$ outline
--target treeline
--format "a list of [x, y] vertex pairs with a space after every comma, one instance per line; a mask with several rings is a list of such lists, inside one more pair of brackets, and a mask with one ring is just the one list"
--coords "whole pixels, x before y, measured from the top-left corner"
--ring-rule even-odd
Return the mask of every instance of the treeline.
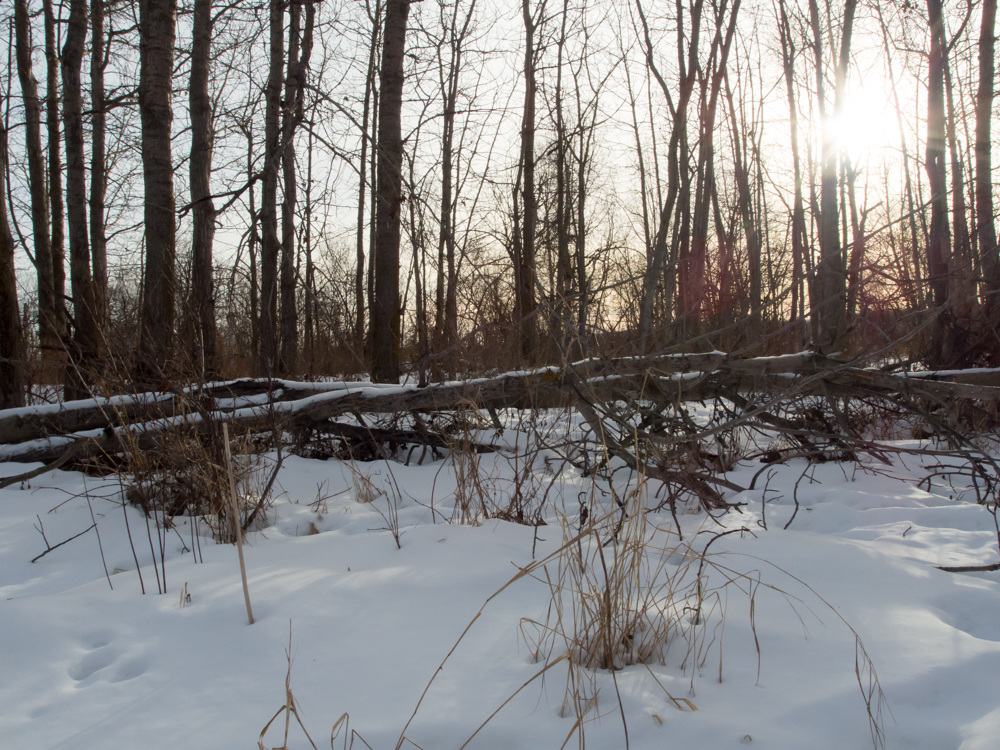
[[[718, 349], [774, 353], [803, 349], [919, 361], [936, 368], [1000, 363], [1000, 269], [995, 226], [996, 0], [859, 3], [855, 0], [677, 0], [522, 0], [520, 6], [473, 0], [261, 0], [226, 4], [219, 0], [16, 0], [0, 14], [9, 30], [0, 122], [0, 402], [17, 406], [34, 385], [59, 385], [70, 399], [101, 389], [237, 375], [294, 376], [363, 372], [382, 382], [411, 373], [424, 380], [600, 355]], [[864, 91], [884, 103], [884, 112], [858, 109]]]

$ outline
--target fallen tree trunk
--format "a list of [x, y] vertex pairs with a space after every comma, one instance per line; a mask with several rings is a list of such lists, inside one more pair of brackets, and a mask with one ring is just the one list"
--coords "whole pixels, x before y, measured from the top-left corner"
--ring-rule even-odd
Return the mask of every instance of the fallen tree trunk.
[[[75, 459], [120, 453], [123, 435], [152, 447], [161, 431], [212, 421], [230, 422], [233, 433], [273, 431], [277, 425], [294, 433], [318, 429], [346, 433], [359, 428], [332, 420], [359, 414], [398, 414], [447, 411], [574, 407], [622, 402], [633, 408], [659, 412], [684, 402], [732, 398], [742, 403], [745, 420], [768, 414], [770, 425], [779, 429], [789, 427], [771, 415], [767, 404], [793, 397], [898, 397], [951, 407], [959, 403], [970, 404], [995, 422], [1000, 396], [1000, 371], [904, 374], [858, 368], [812, 353], [749, 359], [735, 358], [719, 353], [587, 361], [574, 364], [423, 387], [344, 382], [322, 384], [271, 380], [240, 380], [169, 393], [156, 393], [0, 413], [0, 461], [53, 463], [72, 449]], [[415, 432], [407, 436], [410, 442], [443, 445], [448, 439]], [[763, 395], [764, 406], [740, 394]]]

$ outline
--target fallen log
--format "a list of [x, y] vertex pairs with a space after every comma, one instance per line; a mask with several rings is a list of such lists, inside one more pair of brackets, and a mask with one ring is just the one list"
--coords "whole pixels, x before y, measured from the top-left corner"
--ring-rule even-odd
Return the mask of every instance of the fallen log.
[[[809, 396], [868, 397], [902, 396], [935, 404], [974, 403], [995, 420], [1000, 397], [1000, 373], [985, 370], [965, 373], [973, 382], [963, 382], [963, 373], [921, 374], [890, 373], [864, 369], [808, 352], [778, 357], [743, 359], [716, 353], [584, 361], [568, 365], [419, 387], [350, 382], [319, 383], [267, 380], [234, 381], [170, 393], [141, 394], [103, 402], [0, 411], [0, 461], [57, 461], [71, 448], [79, 458], [120, 452], [124, 431], [153, 446], [159, 431], [181, 424], [227, 421], [234, 432], [261, 432], [275, 429], [276, 422], [295, 434], [311, 430], [354, 430], [337, 419], [360, 414], [572, 407], [617, 402], [663, 410], [686, 401], [703, 401], [748, 393], [767, 394], [770, 401]], [[747, 418], [767, 412], [748, 399], [743, 407]], [[415, 433], [409, 436], [416, 443], [420, 435]]]

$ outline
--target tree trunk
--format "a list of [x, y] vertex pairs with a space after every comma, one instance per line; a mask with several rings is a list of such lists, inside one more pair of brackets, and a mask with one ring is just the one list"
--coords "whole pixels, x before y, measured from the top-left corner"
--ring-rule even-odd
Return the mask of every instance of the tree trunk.
[[925, 158], [925, 168], [929, 181], [931, 193], [930, 203], [931, 215], [927, 249], [930, 288], [933, 304], [937, 309], [930, 361], [932, 367], [947, 366], [950, 362], [950, 333], [953, 327], [953, 315], [947, 307], [949, 294], [949, 267], [951, 252], [951, 237], [948, 216], [944, 88], [945, 47], [941, 0], [927, 0], [928, 20], [930, 28], [930, 44], [928, 66], [927, 140]]
[[173, 348], [176, 268], [175, 207], [171, 150], [172, 105], [172, 76], [175, 29], [176, 0], [140, 0], [140, 70], [139, 103], [142, 131], [142, 156], [145, 193], [144, 214], [146, 255], [140, 328], [140, 360], [137, 370], [141, 379], [160, 379], [167, 377]]
[[[315, 11], [314, 0], [295, 0], [289, 4], [289, 37], [287, 71], [282, 127], [282, 147], [281, 156], [283, 175], [282, 227], [280, 284], [281, 294], [281, 349], [279, 370], [284, 374], [293, 373], [297, 367], [298, 335], [298, 317], [296, 304], [297, 258], [296, 228], [297, 178], [296, 172], [295, 133], [304, 116], [304, 97], [306, 78], [311, 51]], [[302, 26], [301, 6], [306, 1], [306, 16], [304, 30]]]
[[45, 175], [45, 162], [40, 133], [40, 106], [37, 83], [31, 64], [30, 24], [27, 0], [15, 0], [16, 59], [24, 107], [25, 138], [31, 206], [32, 230], [34, 249], [33, 263], [36, 269], [38, 304], [38, 323], [40, 354], [42, 362], [48, 364], [40, 375], [44, 383], [59, 377], [52, 364], [60, 359], [60, 334], [58, 308], [63, 303], [56, 297], [50, 229], [49, 196]]
[[574, 277], [570, 253], [570, 227], [572, 212], [571, 186], [573, 182], [567, 154], [570, 149], [570, 138], [565, 125], [563, 106], [563, 73], [569, 6], [568, 0], [563, 0], [559, 35], [557, 45], [556, 80], [554, 100], [555, 115], [556, 181], [556, 282], [551, 330], [550, 334], [559, 356], [564, 359], [569, 350], [567, 335], [573, 332], [570, 298]]
[[[705, 313], [704, 307], [707, 290], [708, 250], [708, 228], [712, 197], [715, 191], [714, 133], [720, 92], [726, 76], [728, 57], [736, 27], [741, 0], [735, 0], [724, 35], [723, 16], [727, 3], [723, 0], [716, 12], [715, 32], [709, 54], [710, 61], [717, 60], [709, 78], [703, 83], [698, 166], [698, 178], [694, 208], [690, 262], [688, 269], [688, 306], [682, 319], [684, 328], [691, 335], [697, 335]], [[750, 258], [754, 257], [752, 236], [756, 237], [747, 184], [744, 221]], [[759, 324], [760, 305], [758, 280], [756, 287], [757, 293], [752, 305], [752, 311], [756, 318], [754, 322]], [[751, 267], [751, 284], [753, 287], [753, 271]], [[742, 189], [740, 204], [744, 203]], [[757, 275], [759, 280], [759, 262]]]
[[195, 369], [203, 378], [212, 379], [218, 374], [218, 363], [216, 357], [216, 329], [213, 266], [213, 250], [216, 212], [211, 193], [211, 181], [213, 150], [212, 106], [209, 91], [213, 26], [213, 0], [194, 0], [192, 26], [191, 74], [189, 97], [192, 137], [189, 169], [192, 210], [192, 316], [195, 322], [194, 340], [189, 342]]
[[522, 0], [522, 16], [525, 32], [524, 74], [525, 82], [525, 93], [520, 138], [520, 170], [522, 177], [521, 203], [522, 207], [520, 252], [519, 263], [516, 270], [519, 304], [516, 314], [519, 336], [519, 356], [522, 364], [529, 364], [537, 354], [537, 322], [535, 318], [535, 293], [534, 289], [536, 278], [535, 255], [535, 239], [537, 224], [537, 197], [535, 193], [535, 158], [534, 151], [536, 98], [537, 88], [536, 78], [535, 39], [536, 23], [532, 16], [528, 0]]
[[799, 147], [798, 107], [796, 103], [794, 77], [794, 66], [795, 48], [784, 0], [780, 0], [779, 32], [782, 51], [783, 69], [789, 108], [790, 138], [790, 147], [792, 156], [794, 189], [792, 219], [792, 289], [790, 319], [799, 335], [798, 345], [805, 344], [805, 335], [803, 323], [806, 293], [804, 269], [807, 246], [807, 237]]
[[984, 336], [983, 347], [992, 359], [992, 365], [1000, 364], [1000, 294], [1000, 260], [994, 214], [993, 193], [995, 186], [991, 161], [991, 119], [993, 115], [995, 76], [995, 25], [998, 0], [982, 0], [982, 17], [979, 41], [979, 79], [976, 103], [976, 133], [975, 137], [976, 177], [975, 193], [976, 203], [977, 229], [980, 263], [985, 275], [985, 312], [983, 318], [987, 326]]
[[300, 71], [300, 52], [302, 21], [301, 2], [291, 0], [288, 4], [288, 27], [287, 62], [281, 120], [281, 161], [283, 196], [281, 207], [281, 244], [279, 270], [280, 349], [278, 371], [282, 376], [294, 373], [297, 363], [297, 347], [298, 343], [295, 270], [297, 253], [296, 230], [297, 176], [295, 146], [295, 125], [296, 101], [301, 96], [305, 78]]
[[278, 291], [278, 259], [281, 245], [277, 225], [277, 194], [281, 131], [280, 132], [282, 73], [284, 58], [284, 13], [282, 0], [269, 0], [269, 73], [266, 86], [265, 142], [260, 215], [261, 237], [260, 359], [259, 368], [260, 375], [269, 377], [278, 374], [277, 301]]
[[64, 224], [65, 216], [60, 147], [62, 140], [62, 125], [58, 87], [60, 61], [57, 46], [57, 32], [52, 0], [43, 0], [47, 77], [46, 109], [47, 115], [49, 196], [51, 216], [51, 255], [53, 290], [55, 303], [53, 323], [61, 351], [57, 355], [57, 359], [63, 359], [66, 346], [61, 342], [69, 336], [65, 288], [66, 277]]
[[15, 245], [8, 222], [5, 176], [8, 168], [7, 147], [7, 133], [4, 123], [0, 120], [0, 177], [0, 409], [25, 406], [25, 356], [14, 264]]
[[378, 44], [381, 32], [381, 1], [375, 1], [375, 12], [371, 19], [372, 24], [361, 127], [361, 150], [358, 171], [359, 187], [356, 236], [355, 301], [355, 329], [354, 345], [357, 353], [362, 354], [365, 348], [365, 311], [367, 298], [365, 284], [365, 240], [366, 214], [365, 206], [367, 182], [370, 115], [377, 71]]
[[312, 376], [316, 374], [316, 341], [315, 334], [316, 318], [315, 275], [312, 251], [312, 200], [311, 189], [313, 181], [314, 135], [311, 129], [308, 137], [307, 160], [307, 170], [305, 188], [305, 225], [303, 241], [303, 248], [305, 256], [304, 301], [304, 352], [306, 360], [305, 368], [308, 375]]
[[825, 94], [822, 52], [822, 35], [817, 0], [810, 0], [810, 22], [813, 38], [816, 72], [817, 98], [822, 124], [822, 150], [819, 215], [819, 235], [820, 257], [815, 270], [813, 309], [813, 345], [824, 354], [837, 351], [846, 326], [846, 267], [843, 248], [839, 233], [838, 200], [838, 167], [841, 155], [835, 145], [833, 129], [837, 114], [842, 111], [846, 94], [846, 83], [854, 16], [858, 0], [846, 0], [845, 5], [839, 58], [836, 65], [834, 103], [834, 115], [830, 114]]
[[[106, 110], [104, 72], [107, 61], [104, 22], [104, 0], [90, 0], [92, 43], [90, 66], [92, 115], [90, 195], [90, 246], [95, 302], [94, 316], [99, 332], [106, 331], [107, 287], [108, 283], [105, 223], [107, 177], [105, 164], [106, 152]], [[97, 354], [100, 358], [103, 347], [99, 343]]]
[[944, 61], [944, 70], [946, 113], [946, 133], [951, 165], [952, 227], [953, 231], [952, 258], [950, 273], [951, 286], [949, 294], [953, 302], [957, 323], [966, 327], [974, 314], [974, 307], [978, 301], [975, 288], [976, 283], [974, 273], [975, 264], [973, 259], [965, 190], [964, 166], [959, 151], [960, 146], [957, 135], [957, 121], [959, 116], [955, 109], [950, 65], [946, 53]]
[[402, 200], [402, 155], [401, 116], [404, 75], [404, 59], [406, 28], [411, 0], [387, 0], [385, 17], [378, 114], [378, 158], [376, 196], [376, 219], [374, 251], [375, 285], [374, 304], [371, 310], [371, 334], [372, 342], [371, 375], [376, 382], [398, 382], [400, 375], [400, 351], [401, 319], [399, 287], [400, 257], [400, 231]]
[[74, 328], [73, 344], [71, 350], [71, 367], [67, 374], [65, 396], [67, 400], [82, 398], [89, 394], [86, 385], [93, 379], [92, 367], [96, 358], [98, 341], [100, 334], [95, 317], [96, 301], [92, 282], [88, 224], [86, 212], [87, 203], [81, 72], [87, 30], [88, 0], [72, 0], [65, 44], [62, 51], [63, 117], [65, 129], [67, 168], [67, 211], [69, 223], [69, 242]]
[[[666, 83], [655, 62], [654, 47], [641, 3], [637, 0], [636, 5], [644, 33], [646, 64], [662, 91], [672, 114], [671, 132], [667, 156], [667, 193], [660, 199], [658, 226], [652, 248], [647, 258], [639, 320], [639, 347], [641, 352], [651, 352], [658, 346], [654, 332], [654, 302], [661, 285], [668, 287], [666, 305], [668, 310], [674, 301], [669, 287], [675, 286], [675, 269], [668, 267], [668, 235], [678, 199], [683, 206], [682, 185], [682, 170], [686, 175], [687, 167], [684, 157], [687, 152], [688, 107], [698, 71], [698, 51], [704, 0], [696, 0], [690, 10], [690, 28], [687, 32], [680, 21], [677, 26], [677, 47], [679, 86], [678, 100], [675, 104]], [[688, 38], [686, 56], [684, 45]], [[682, 6], [679, 1], [676, 6], [681, 10]], [[684, 216], [690, 216], [685, 209]]]
[[[468, 8], [462, 27], [458, 28], [458, 3], [449, 10], [442, 4], [442, 21], [445, 26], [448, 60], [447, 65], [439, 58], [439, 71], [443, 110], [441, 157], [441, 197], [439, 225], [435, 323], [434, 331], [435, 345], [439, 352], [448, 350], [457, 342], [457, 287], [455, 227], [454, 223], [457, 200], [455, 193], [455, 162], [454, 143], [456, 112], [460, 73], [462, 68], [463, 44], [472, 21], [475, 5], [474, 0]], [[454, 357], [450, 356], [445, 360], [448, 371], [454, 375]], [[445, 12], [450, 12], [450, 18], [444, 18]]]

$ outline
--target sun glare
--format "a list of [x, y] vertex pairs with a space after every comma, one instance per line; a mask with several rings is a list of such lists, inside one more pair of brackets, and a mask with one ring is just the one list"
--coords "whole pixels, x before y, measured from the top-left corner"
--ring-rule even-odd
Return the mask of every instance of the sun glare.
[[857, 88], [850, 93], [843, 109], [832, 121], [832, 136], [837, 147], [847, 153], [853, 161], [890, 157], [888, 151], [892, 150], [898, 142], [898, 126], [895, 112], [885, 92], [877, 85]]

